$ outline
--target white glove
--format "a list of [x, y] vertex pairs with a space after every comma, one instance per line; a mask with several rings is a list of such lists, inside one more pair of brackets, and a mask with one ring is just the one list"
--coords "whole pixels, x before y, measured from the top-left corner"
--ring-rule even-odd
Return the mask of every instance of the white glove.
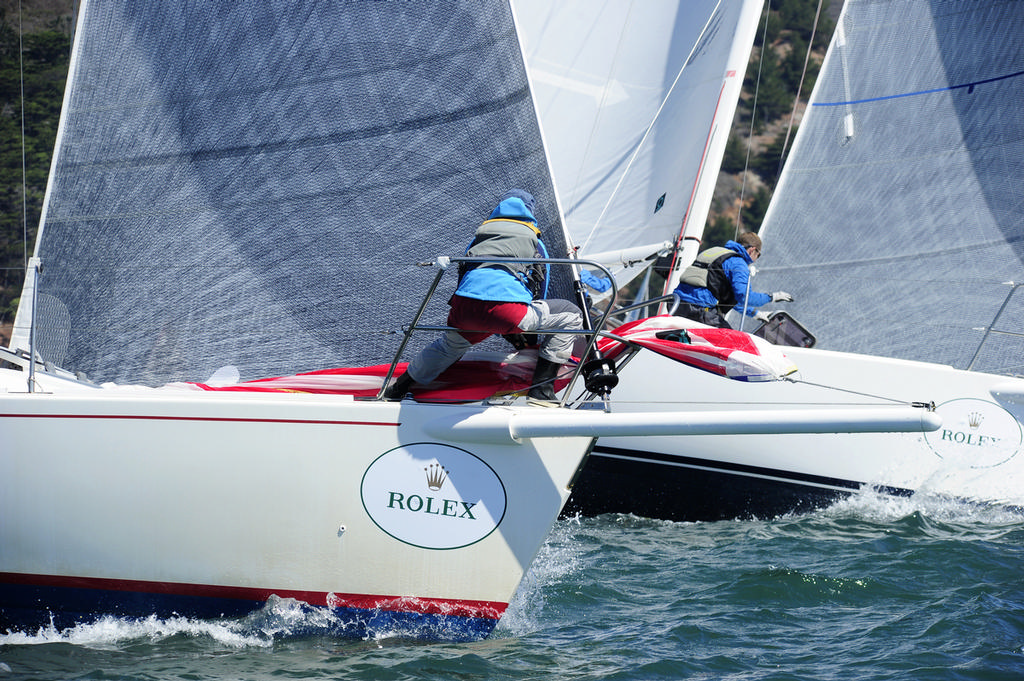
[[754, 316], [754, 318], [762, 322], [767, 322], [771, 319], [768, 313], [763, 311], [757, 311]]
[[749, 272], [749, 276], [752, 277], [756, 275], [757, 274], [757, 270], [754, 264], [749, 264], [748, 267]]
[[794, 299], [792, 295], [786, 292], [782, 291], [778, 291], [771, 294], [772, 302], [792, 302]]

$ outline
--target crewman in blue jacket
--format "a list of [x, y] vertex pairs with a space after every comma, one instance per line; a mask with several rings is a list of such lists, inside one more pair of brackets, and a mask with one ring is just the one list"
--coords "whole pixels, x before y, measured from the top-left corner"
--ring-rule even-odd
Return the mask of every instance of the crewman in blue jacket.
[[762, 241], [756, 233], [747, 232], [740, 235], [737, 241], [728, 241], [724, 247], [712, 247], [700, 253], [691, 265], [684, 270], [680, 278], [680, 282], [673, 294], [678, 303], [673, 313], [717, 328], [732, 328], [725, 318], [727, 313], [737, 306], [749, 316], [764, 320], [768, 317], [758, 312], [758, 308], [770, 302], [792, 302], [794, 297], [782, 290], [771, 294], [748, 290], [751, 264], [757, 261], [761, 253]]
[[[517, 262], [499, 263], [461, 263], [459, 285], [451, 299], [447, 325], [459, 330], [450, 330], [427, 347], [410, 363], [406, 372], [385, 391], [385, 399], [401, 400], [414, 384], [428, 384], [475, 345], [493, 334], [515, 336], [541, 329], [582, 329], [582, 313], [574, 303], [559, 299], [543, 300], [546, 279], [544, 265]], [[487, 220], [480, 225], [466, 253], [472, 257], [527, 258], [547, 257], [534, 214], [535, 202], [532, 195], [522, 189], [513, 189], [502, 198]], [[553, 386], [559, 367], [570, 359], [575, 335], [554, 333], [543, 336], [528, 398], [531, 403], [552, 406], [558, 405]]]

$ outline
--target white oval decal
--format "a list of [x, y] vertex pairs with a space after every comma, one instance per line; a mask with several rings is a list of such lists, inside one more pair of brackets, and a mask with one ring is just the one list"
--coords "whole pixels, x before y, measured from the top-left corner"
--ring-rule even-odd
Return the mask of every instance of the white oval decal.
[[436, 549], [451, 549], [464, 547], [479, 541], [494, 531], [503, 518], [506, 507], [506, 493], [500, 478], [483, 460], [464, 450], [447, 445], [432, 443], [418, 443], [398, 447], [378, 457], [364, 472], [360, 492], [365, 510], [377, 526], [396, 539], [421, 548]]
[[936, 454], [945, 460], [973, 468], [984, 468], [999, 465], [1014, 457], [1018, 452], [1022, 443], [1022, 431], [1020, 423], [1007, 411], [997, 404], [974, 398], [961, 398], [944, 403], [935, 409], [942, 420], [942, 427], [937, 431], [925, 433], [925, 439]]

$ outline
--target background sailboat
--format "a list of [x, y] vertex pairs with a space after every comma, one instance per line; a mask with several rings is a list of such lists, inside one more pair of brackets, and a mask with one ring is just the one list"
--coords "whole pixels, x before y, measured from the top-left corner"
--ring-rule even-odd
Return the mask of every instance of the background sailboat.
[[[623, 409], [733, 408], [740, 423], [746, 411], [774, 404], [797, 410], [832, 404], [901, 404], [934, 402], [945, 424], [940, 435], [806, 435], [639, 440], [607, 437], [599, 442], [566, 510], [588, 513], [618, 511], [678, 519], [770, 515], [820, 505], [869, 484], [900, 495], [924, 491], [1018, 504], [1024, 501], [1024, 462], [1021, 455], [1024, 382], [980, 370], [1014, 372], [1021, 357], [1012, 282], [1020, 280], [1018, 182], [1021, 111], [1013, 95], [1022, 72], [1022, 8], [1016, 3], [870, 2], [846, 2], [811, 104], [764, 229], [767, 254], [762, 272], [754, 281], [758, 290], [790, 289], [806, 306], [794, 309], [803, 322], [803, 310], [815, 308], [808, 325], [817, 334], [819, 319], [829, 318], [819, 345], [828, 348], [838, 329], [850, 338], [838, 348], [865, 352], [871, 343], [889, 346], [886, 352], [859, 355], [786, 347], [800, 373], [785, 382], [742, 384], [671, 365], [656, 357], [639, 357], [621, 372], [616, 402]], [[945, 334], [945, 296], [950, 287], [934, 280], [936, 274], [953, 282], [982, 282], [960, 305], [973, 305], [985, 288], [994, 294], [981, 312], [953, 316], [969, 320], [959, 332]], [[971, 372], [955, 371], [944, 365], [893, 361], [880, 355], [948, 362]], [[867, 317], [859, 311], [866, 300], [876, 301], [887, 310]], [[900, 221], [903, 237], [889, 245], [890, 223]], [[956, 239], [944, 240], [935, 224], [959, 231]], [[910, 297], [919, 311], [904, 318], [901, 306]], [[925, 331], [911, 321], [928, 316], [935, 321]], [[1008, 350], [994, 350], [995, 335], [1008, 339]], [[928, 275], [917, 275], [904, 262], [919, 262]], [[979, 229], [965, 229], [969, 217], [980, 222]], [[846, 285], [838, 271], [857, 280]], [[962, 348], [959, 362], [949, 351]]]
[[770, 251], [756, 283], [770, 291], [781, 285], [797, 297], [789, 311], [811, 328], [825, 349], [931, 362], [961, 369], [1024, 376], [1024, 192], [1024, 45], [1020, 3], [896, 2], [881, 3], [848, 2], [831, 49], [761, 231]]

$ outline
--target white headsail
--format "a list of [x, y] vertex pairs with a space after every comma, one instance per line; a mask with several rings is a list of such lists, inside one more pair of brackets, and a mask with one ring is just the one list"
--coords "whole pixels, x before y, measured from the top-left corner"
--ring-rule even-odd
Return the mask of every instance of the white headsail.
[[[570, 236], [585, 257], [607, 261], [623, 285], [669, 246], [676, 244], [684, 234], [701, 237], [763, 3], [759, 0], [717, 0], [626, 2], [546, 2], [514, 0], [530, 75], [536, 91], [539, 114]], [[643, 247], [648, 259], [632, 257], [623, 265], [620, 251]], [[696, 240], [687, 250], [690, 259], [698, 249]]]

